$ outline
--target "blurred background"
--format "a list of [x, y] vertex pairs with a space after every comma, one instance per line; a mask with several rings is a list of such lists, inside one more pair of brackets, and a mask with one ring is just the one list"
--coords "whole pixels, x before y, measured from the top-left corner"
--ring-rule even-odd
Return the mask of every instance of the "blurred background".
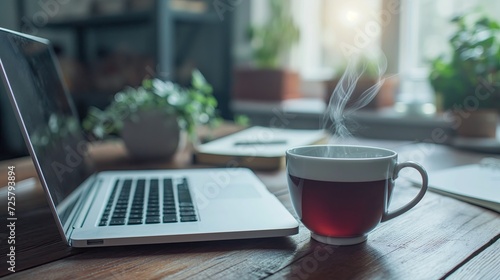
[[[387, 58], [386, 80], [379, 94], [356, 118], [361, 127], [367, 127], [358, 133], [365, 137], [417, 140], [428, 137], [430, 129], [437, 127], [450, 128], [450, 124], [439, 115], [440, 109], [429, 81], [432, 59], [449, 51], [449, 37], [457, 30], [450, 21], [456, 15], [477, 12], [499, 20], [500, 1], [491, 0], [416, 0], [353, 0], [349, 1], [331, 0], [290, 1], [240, 0], [4, 0], [0, 2], [0, 27], [19, 31], [50, 39], [54, 44], [64, 77], [82, 119], [91, 105], [104, 109], [110, 102], [114, 94], [126, 86], [138, 86], [145, 77], [156, 77], [184, 85], [188, 83], [193, 69], [199, 69], [214, 89], [214, 94], [219, 103], [219, 112], [224, 119], [232, 120], [235, 114], [243, 114], [249, 117], [252, 124], [268, 125], [271, 117], [278, 116], [284, 125], [291, 128], [321, 128], [320, 120], [332, 91], [345, 69], [351, 55], [362, 53], [367, 65], [366, 74], [373, 74], [376, 82], [381, 54]], [[0, 92], [0, 159], [26, 155], [26, 150], [2, 86]], [[276, 72], [254, 73], [258, 68], [271, 69]], [[266, 80], [273, 75], [279, 76], [280, 82]], [[283, 13], [272, 9], [275, 4]], [[266, 88], [274, 89], [267, 93]]]

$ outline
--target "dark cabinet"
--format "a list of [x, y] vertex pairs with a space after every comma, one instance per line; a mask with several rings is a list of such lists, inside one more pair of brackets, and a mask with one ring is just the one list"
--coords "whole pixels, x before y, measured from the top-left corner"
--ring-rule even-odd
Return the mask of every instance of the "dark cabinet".
[[[223, 116], [229, 117], [228, 104], [231, 70], [231, 13], [226, 13], [223, 18], [219, 16], [211, 0], [165, 0], [145, 1], [139, 9], [133, 8], [141, 1], [125, 0], [114, 0], [110, 2], [123, 3], [117, 12], [101, 13], [99, 7], [110, 0], [92, 0], [93, 6], [85, 16], [57, 17], [50, 18], [38, 29], [70, 33], [73, 40], [73, 57], [63, 53], [66, 46], [56, 43], [61, 51], [61, 63], [68, 83], [72, 93], [79, 104], [81, 114], [89, 105], [106, 106], [113, 94], [125, 86], [137, 86], [147, 76], [155, 76], [181, 83], [188, 83], [191, 69], [198, 68], [214, 87], [214, 92], [220, 104]], [[24, 21], [32, 19], [36, 25], [36, 13], [24, 17]], [[26, 5], [28, 1], [19, 1], [22, 10], [29, 10]]]

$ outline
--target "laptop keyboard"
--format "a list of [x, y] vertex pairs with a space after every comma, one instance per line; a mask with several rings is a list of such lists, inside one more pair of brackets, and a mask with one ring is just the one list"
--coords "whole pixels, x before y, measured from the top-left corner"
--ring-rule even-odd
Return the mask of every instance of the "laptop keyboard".
[[153, 179], [140, 179], [134, 180], [130, 179], [118, 180], [116, 181], [109, 199], [99, 222], [99, 226], [135, 225], [186, 222], [194, 222], [198, 221], [198, 217], [193, 202], [186, 177], [176, 181], [171, 178], [167, 178], [159, 179], [155, 178]]

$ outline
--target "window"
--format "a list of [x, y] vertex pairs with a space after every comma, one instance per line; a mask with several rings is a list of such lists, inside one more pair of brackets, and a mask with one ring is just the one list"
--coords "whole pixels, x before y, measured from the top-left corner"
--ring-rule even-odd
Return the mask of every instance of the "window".
[[441, 0], [437, 1], [429, 0], [401, 0], [400, 57], [399, 62], [400, 74], [403, 81], [400, 94], [400, 100], [406, 103], [424, 103], [433, 101], [433, 93], [427, 79], [429, 71], [429, 60], [443, 54], [444, 55], [450, 51], [448, 40], [453, 31], [453, 27], [449, 22], [454, 16], [475, 11], [483, 12], [487, 15], [498, 20], [500, 16], [498, 12], [500, 9], [500, 2], [493, 0]]
[[336, 72], [341, 71], [347, 63], [347, 58], [353, 51], [360, 51], [364, 52], [371, 49], [380, 49], [380, 36], [382, 25], [379, 19], [380, 0], [353, 0], [349, 1], [331, 0], [311, 0], [307, 1], [293, 0], [293, 12], [301, 32], [301, 39], [292, 56], [292, 66], [299, 70], [304, 79], [313, 79], [329, 78]]
[[[453, 16], [477, 10], [485, 13], [493, 18], [500, 19], [500, 1], [494, 0], [354, 0], [347, 1], [341, 0], [290, 0], [292, 4], [292, 12], [301, 31], [300, 41], [291, 53], [290, 66], [298, 70], [304, 80], [319, 80], [331, 78], [333, 74], [340, 74], [347, 61], [349, 51], [360, 47], [363, 52], [383, 49], [389, 61], [389, 65], [394, 64], [390, 72], [399, 74], [401, 83], [397, 100], [405, 104], [425, 104], [434, 102], [434, 93], [428, 81], [429, 61], [440, 54], [446, 54], [449, 50], [448, 38], [454, 29], [449, 22]], [[261, 19], [265, 18], [266, 0], [252, 0], [253, 15]]]

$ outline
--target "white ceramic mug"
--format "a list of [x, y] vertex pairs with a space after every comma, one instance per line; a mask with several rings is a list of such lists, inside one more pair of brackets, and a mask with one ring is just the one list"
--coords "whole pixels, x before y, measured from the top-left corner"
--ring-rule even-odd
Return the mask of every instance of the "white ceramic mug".
[[[383, 148], [363, 146], [335, 145], [315, 145], [291, 148], [286, 152], [288, 184], [292, 202], [295, 210], [301, 221], [312, 233], [312, 238], [320, 242], [336, 245], [348, 245], [360, 243], [366, 240], [367, 234], [379, 224], [398, 216], [415, 206], [422, 198], [427, 190], [428, 178], [426, 171], [421, 165], [413, 162], [397, 163], [397, 152]], [[422, 177], [421, 189], [415, 198], [407, 204], [396, 210], [389, 212], [388, 207], [395, 180], [400, 170], [407, 167], [415, 168]]]

